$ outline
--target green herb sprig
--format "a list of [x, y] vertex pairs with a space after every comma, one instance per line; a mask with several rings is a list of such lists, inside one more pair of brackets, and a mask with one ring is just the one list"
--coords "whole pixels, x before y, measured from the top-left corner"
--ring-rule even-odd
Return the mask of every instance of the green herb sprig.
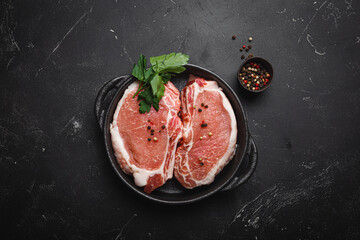
[[155, 57], [150, 57], [150, 62], [152, 66], [146, 69], [147, 61], [144, 55], [141, 54], [139, 58], [138, 63], [133, 66], [132, 75], [138, 79], [141, 83], [137, 91], [132, 98], [138, 96], [139, 106], [140, 106], [139, 111], [141, 113], [150, 112], [152, 105], [157, 112], [159, 109], [159, 103], [161, 99], [164, 95], [165, 88], [164, 84], [165, 84], [170, 80], [173, 75], [180, 73], [186, 70], [184, 66], [189, 61], [189, 56], [185, 54], [179, 53], [171, 53], [167, 55], [163, 55]]

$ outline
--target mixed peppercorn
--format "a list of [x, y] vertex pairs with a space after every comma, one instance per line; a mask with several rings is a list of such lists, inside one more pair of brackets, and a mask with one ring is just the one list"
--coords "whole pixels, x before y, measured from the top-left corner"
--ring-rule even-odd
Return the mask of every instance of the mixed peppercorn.
[[269, 82], [270, 75], [268, 71], [262, 64], [255, 62], [251, 62], [246, 64], [245, 64], [240, 71], [239, 76], [240, 81], [243, 86], [249, 90], [256, 91], [258, 91], [265, 87]]
[[[148, 127], [147, 125], [147, 130], [150, 130], [150, 136], [153, 136], [154, 136], [155, 133], [155, 129], [151, 129], [153, 128], [149, 125]], [[157, 142], [158, 141], [157, 137], [153, 137], [153, 141]], [[163, 125], [162, 124], [161, 129], [165, 129], [166, 127], [167, 126]], [[148, 121], [152, 126], [153, 124], [149, 119]], [[151, 141], [152, 140], [151, 137], [150, 138], [149, 136], [148, 141]], [[158, 130], [159, 133], [161, 133], [161, 130]]]
[[[200, 106], [201, 106], [198, 110], [199, 113], [202, 113], [202, 111], [210, 107], [207, 104], [203, 103], [201, 103]], [[209, 125], [204, 121], [206, 120], [203, 120], [200, 125], [201, 128], [205, 128]], [[202, 158], [200, 157], [199, 159], [198, 157], [199, 163], [201, 167], [204, 166], [204, 163]], [[204, 136], [200, 136], [199, 139], [202, 140], [206, 137]], [[209, 138], [210, 137], [213, 135], [210, 131], [208, 134]], [[198, 107], [194, 106], [194, 110], [195, 109]]]
[[[252, 45], [250, 43], [248, 46], [244, 45], [243, 44], [240, 48], [240, 52], [244, 52], [243, 51], [247, 52], [251, 51], [249, 50], [252, 49]], [[251, 53], [246, 57], [245, 54], [243, 54], [241, 55], [241, 59], [245, 59], [246, 58], [246, 59], [254, 57], [253, 56], [253, 54]], [[251, 38], [250, 36], [248, 39], [249, 42], [252, 42], [253, 40], [252, 36]], [[235, 41], [236, 37], [234, 34], [232, 37], [233, 41], [234, 39]]]

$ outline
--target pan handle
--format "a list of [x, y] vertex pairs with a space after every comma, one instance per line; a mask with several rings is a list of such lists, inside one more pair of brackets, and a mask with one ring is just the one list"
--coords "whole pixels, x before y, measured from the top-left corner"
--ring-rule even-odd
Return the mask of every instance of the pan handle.
[[225, 191], [234, 189], [243, 184], [251, 177], [255, 170], [258, 162], [258, 151], [255, 143], [252, 137], [250, 135], [249, 137], [249, 141], [248, 148], [246, 154], [248, 158], [248, 163], [245, 170], [240, 170], [241, 166], [239, 168], [238, 172], [241, 172], [240, 175], [235, 177], [221, 189], [221, 191]]
[[103, 130], [104, 126], [105, 115], [110, 103], [116, 92], [111, 90], [118, 89], [125, 83], [127, 79], [131, 78], [130, 74], [125, 76], [120, 76], [106, 82], [103, 86], [99, 91], [95, 101], [95, 115], [100, 126], [101, 130]]

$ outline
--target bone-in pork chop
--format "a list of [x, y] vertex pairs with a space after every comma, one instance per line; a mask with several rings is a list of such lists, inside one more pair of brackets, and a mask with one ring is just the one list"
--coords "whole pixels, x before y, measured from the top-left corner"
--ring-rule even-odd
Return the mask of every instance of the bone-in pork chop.
[[181, 113], [183, 124], [183, 139], [176, 153], [174, 173], [177, 180], [185, 187], [190, 189], [195, 187], [212, 183], [216, 175], [225, 167], [235, 154], [237, 134], [237, 125], [235, 115], [230, 102], [215, 81], [208, 81], [202, 78], [195, 77], [191, 75], [188, 83], [181, 93]]
[[139, 114], [139, 102], [133, 97], [139, 86], [139, 82], [136, 81], [129, 86], [122, 97], [117, 106], [110, 129], [112, 143], [115, 155], [121, 168], [126, 174], [133, 175], [135, 184], [140, 187], [144, 187], [144, 191], [148, 193], [161, 186], [169, 179], [173, 176], [174, 161], [177, 144], [181, 136], [182, 123], [177, 114], [180, 110], [180, 101], [178, 89], [169, 81], [165, 86], [165, 94], [159, 103], [160, 108], [157, 113], [152, 107], [150, 113]]

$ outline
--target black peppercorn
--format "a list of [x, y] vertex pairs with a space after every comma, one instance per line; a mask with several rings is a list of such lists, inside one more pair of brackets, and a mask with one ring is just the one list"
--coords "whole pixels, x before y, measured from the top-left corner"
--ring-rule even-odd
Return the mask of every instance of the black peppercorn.
[[205, 108], [208, 108], [208, 105], [205, 105]]
[[202, 112], [202, 109], [198, 109], [198, 112]]
[[201, 103], [201, 105], [203, 108], [205, 104], [203, 103]]
[[151, 135], [154, 135], [154, 133], [151, 133]]
[[147, 129], [150, 130], [151, 128], [151, 126], [148, 126]]
[[165, 129], [165, 125], [164, 126], [163, 124], [162, 129]]
[[148, 141], [151, 141], [151, 138], [148, 138]]
[[243, 55], [242, 54], [241, 59], [244, 59], [245, 57], [245, 55]]
[[154, 130], [154, 129], [152, 129], [151, 131], [153, 134]]
[[234, 36], [233, 34], [232, 39], [235, 40], [236, 38], [235, 34]]

